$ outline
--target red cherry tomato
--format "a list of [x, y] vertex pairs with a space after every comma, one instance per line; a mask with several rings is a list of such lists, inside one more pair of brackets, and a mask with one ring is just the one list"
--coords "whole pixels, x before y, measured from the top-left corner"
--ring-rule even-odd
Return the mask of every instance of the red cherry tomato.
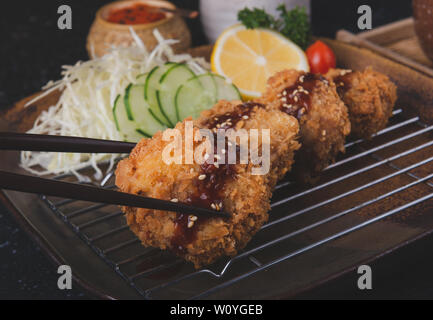
[[325, 74], [331, 68], [336, 68], [336, 59], [334, 54], [331, 48], [329, 48], [326, 44], [321, 41], [317, 41], [311, 45], [306, 51], [306, 53], [310, 67], [310, 72], [315, 73]]

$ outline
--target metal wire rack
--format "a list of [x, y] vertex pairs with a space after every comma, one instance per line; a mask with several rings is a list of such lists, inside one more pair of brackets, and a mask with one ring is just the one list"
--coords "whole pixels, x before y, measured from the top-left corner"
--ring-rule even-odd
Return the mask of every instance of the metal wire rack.
[[[346, 143], [346, 154], [326, 169], [317, 185], [310, 187], [304, 187], [287, 180], [280, 182], [274, 192], [269, 222], [265, 224], [247, 247], [235, 257], [224, 259], [207, 268], [195, 270], [187, 263], [169, 253], [152, 248], [144, 248], [129, 229], [118, 207], [42, 196], [45, 203], [89, 246], [120, 276], [146, 299], [175, 298], [193, 299], [214, 297], [236, 284], [286, 261], [293, 259], [369, 226], [388, 219], [395, 221], [412, 217], [410, 209], [416, 208], [421, 204], [433, 207], [433, 125], [428, 126], [420, 122], [418, 117], [406, 117], [400, 109], [395, 111], [388, 127], [377, 134], [371, 141], [356, 140]], [[109, 173], [102, 182], [102, 187], [113, 188], [113, 173]], [[56, 177], [62, 180], [74, 181], [72, 176]]]

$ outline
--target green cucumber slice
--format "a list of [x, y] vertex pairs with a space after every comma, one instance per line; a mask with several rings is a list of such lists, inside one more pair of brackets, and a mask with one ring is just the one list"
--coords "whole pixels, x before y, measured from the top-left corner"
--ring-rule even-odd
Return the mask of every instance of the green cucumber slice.
[[177, 123], [179, 120], [177, 117], [175, 102], [176, 91], [178, 87], [189, 79], [195, 75], [186, 65], [182, 64], [177, 64], [164, 73], [161, 77], [159, 83], [159, 89], [156, 90], [156, 95], [157, 101], [160, 107], [173, 125]]
[[212, 107], [215, 101], [213, 95], [214, 94], [209, 94], [207, 90], [203, 86], [198, 76], [195, 76], [179, 87], [176, 93], [175, 100], [176, 109], [178, 118], [181, 121], [186, 118], [190, 116], [194, 119], [198, 118], [201, 112]]
[[216, 98], [217, 96], [217, 101], [220, 100], [226, 100], [230, 101], [235, 100], [241, 100], [241, 96], [239, 91], [237, 87], [231, 83], [230, 83], [222, 76], [216, 74], [212, 74], [215, 80], [217, 89]]
[[202, 74], [197, 76], [197, 77], [201, 83], [206, 92], [205, 93], [209, 95], [209, 99], [211, 99], [212, 100], [214, 104], [218, 101], [217, 96], [217, 84], [214, 77], [212, 73], [205, 73], [207, 74]]
[[130, 120], [134, 121], [139, 132], [146, 136], [152, 137], [157, 131], [165, 130], [166, 126], [157, 120], [157, 119], [152, 113], [149, 105], [143, 96], [144, 85], [131, 85], [126, 88], [125, 93], [125, 104], [127, 115], [131, 114], [132, 118]]
[[144, 74], [139, 74], [136, 78], [136, 84], [143, 84], [144, 86], [147, 77], [148, 75], [148, 73], [142, 73]]
[[113, 108], [113, 115], [115, 123], [117, 129], [123, 136], [125, 141], [137, 142], [146, 136], [137, 131], [136, 123], [128, 118], [124, 101], [124, 96], [118, 95], [115, 100]]
[[171, 68], [177, 65], [173, 63], [167, 63], [164, 65], [155, 67], [151, 70], [146, 78], [144, 89], [144, 96], [147, 101], [148, 102], [153, 113], [161, 122], [170, 127], [173, 127], [173, 123], [171, 123], [167, 116], [164, 112], [160, 107], [158, 103], [156, 91], [161, 87], [159, 81], [162, 75], [168, 71]]

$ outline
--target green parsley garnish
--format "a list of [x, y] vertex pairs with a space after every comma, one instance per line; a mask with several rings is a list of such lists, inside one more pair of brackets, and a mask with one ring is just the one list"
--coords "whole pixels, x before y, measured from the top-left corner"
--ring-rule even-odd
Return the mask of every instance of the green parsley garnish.
[[311, 37], [311, 27], [309, 21], [309, 19], [304, 7], [299, 7], [297, 6], [293, 9], [288, 11], [285, 5], [281, 4], [277, 8], [280, 14], [280, 18], [276, 18], [266, 12], [265, 10], [257, 8], [250, 9], [246, 8], [238, 12], [238, 20], [249, 29], [260, 28], [268, 28], [279, 32], [291, 40], [305, 50], [308, 45]]

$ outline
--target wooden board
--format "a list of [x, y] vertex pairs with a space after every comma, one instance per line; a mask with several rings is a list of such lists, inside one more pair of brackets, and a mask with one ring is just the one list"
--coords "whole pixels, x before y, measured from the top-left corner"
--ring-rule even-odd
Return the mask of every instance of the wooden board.
[[433, 64], [424, 53], [419, 43], [415, 31], [413, 18], [410, 18], [392, 23], [372, 30], [359, 33], [355, 35], [345, 30], [338, 30], [336, 38], [341, 41], [353, 44], [367, 48], [383, 55], [398, 62], [406, 65], [425, 74], [433, 77]]

